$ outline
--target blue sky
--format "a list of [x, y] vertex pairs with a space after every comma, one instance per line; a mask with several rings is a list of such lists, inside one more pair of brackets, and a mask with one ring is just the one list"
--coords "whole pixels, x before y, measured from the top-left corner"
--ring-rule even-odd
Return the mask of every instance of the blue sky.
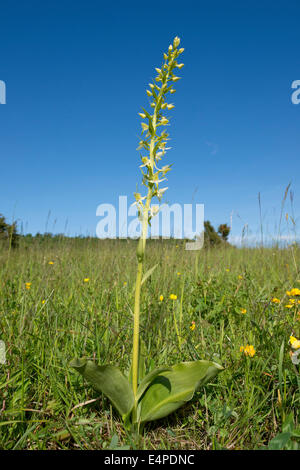
[[[6, 81], [7, 103], [0, 106], [0, 157], [1, 161], [0, 210], [9, 220], [17, 219], [24, 232], [64, 232], [68, 234], [94, 234], [99, 220], [96, 216], [97, 206], [103, 202], [117, 205], [119, 195], [127, 195], [129, 203], [133, 202], [133, 193], [140, 182], [139, 155], [136, 149], [140, 134], [140, 108], [147, 105], [146, 86], [155, 74], [154, 68], [161, 65], [163, 53], [176, 35], [180, 37], [185, 51], [182, 57], [185, 67], [179, 72], [182, 77], [172, 98], [175, 105], [169, 130], [172, 140], [164, 162], [173, 164], [163, 202], [176, 203], [200, 203], [205, 205], [205, 217], [216, 226], [232, 219], [234, 237], [240, 236], [244, 224], [248, 224], [250, 234], [255, 237], [259, 232], [259, 216], [258, 193], [261, 194], [263, 224], [265, 233], [277, 233], [283, 194], [289, 182], [294, 193], [294, 215], [298, 220], [300, 195], [300, 106], [292, 103], [292, 81], [300, 79], [299, 28], [300, 6], [299, 1], [176, 1], [154, 4], [135, 1], [27, 1], [2, 2], [0, 37], [0, 80]], [[289, 198], [284, 212], [292, 213]], [[283, 222], [283, 235], [289, 235]]]

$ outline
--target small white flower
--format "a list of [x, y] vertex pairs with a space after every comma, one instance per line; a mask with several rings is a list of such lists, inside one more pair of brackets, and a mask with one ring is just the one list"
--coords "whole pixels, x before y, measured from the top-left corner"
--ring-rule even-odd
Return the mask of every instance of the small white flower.
[[161, 199], [164, 193], [168, 188], [169, 187], [164, 187], [166, 188], [162, 188], [157, 191], [157, 195], [158, 199]]
[[160, 121], [160, 124], [165, 125], [169, 123], [169, 120], [167, 118], [163, 117], [162, 117]]

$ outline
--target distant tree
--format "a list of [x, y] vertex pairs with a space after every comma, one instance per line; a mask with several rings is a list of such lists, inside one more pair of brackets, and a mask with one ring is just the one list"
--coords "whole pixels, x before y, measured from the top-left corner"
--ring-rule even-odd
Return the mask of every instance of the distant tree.
[[17, 232], [17, 226], [16, 222], [9, 224], [6, 222], [5, 218], [1, 213], [0, 215], [0, 241], [3, 241], [9, 245], [14, 248], [18, 245], [19, 236]]
[[216, 232], [210, 221], [204, 221], [204, 246], [209, 247], [218, 246], [223, 243], [228, 243], [227, 240], [230, 230], [230, 228], [225, 224], [221, 224], [219, 227], [218, 232]]
[[219, 225], [218, 230], [218, 232], [221, 236], [224, 241], [227, 241], [230, 232], [230, 228], [226, 223], [224, 224]]

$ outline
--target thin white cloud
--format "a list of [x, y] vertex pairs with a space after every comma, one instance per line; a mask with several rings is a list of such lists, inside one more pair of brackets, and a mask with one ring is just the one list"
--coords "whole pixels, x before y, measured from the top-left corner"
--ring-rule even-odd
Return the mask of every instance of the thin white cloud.
[[206, 144], [208, 146], [211, 148], [210, 154], [212, 155], [216, 155], [219, 150], [219, 148], [218, 144], [217, 144], [213, 142], [207, 141]]

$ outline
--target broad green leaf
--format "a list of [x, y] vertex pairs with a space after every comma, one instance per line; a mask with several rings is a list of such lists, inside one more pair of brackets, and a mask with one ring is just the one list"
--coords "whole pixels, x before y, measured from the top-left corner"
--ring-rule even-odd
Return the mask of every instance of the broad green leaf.
[[287, 432], [283, 432], [285, 433], [281, 433], [276, 436], [269, 442], [268, 449], [271, 450], [282, 450], [288, 443], [290, 441], [291, 433]]
[[156, 376], [145, 393], [141, 401], [140, 422], [151, 421], [165, 417], [180, 407], [187, 401], [191, 399], [198, 388], [206, 383], [224, 368], [218, 364], [213, 362], [200, 360], [192, 362], [183, 362], [172, 367], [170, 371], [167, 371]]
[[292, 433], [292, 436], [295, 437], [300, 438], [300, 427], [295, 429], [294, 429]]
[[150, 384], [155, 378], [158, 375], [163, 372], [172, 370], [171, 368], [165, 367], [161, 367], [159, 368], [154, 370], [147, 374], [141, 382], [138, 388], [137, 393], [137, 400], [139, 400]]
[[113, 405], [121, 415], [123, 419], [130, 414], [133, 406], [134, 398], [132, 390], [128, 381], [121, 371], [116, 367], [112, 365], [106, 365], [100, 366], [91, 361], [84, 359], [74, 359], [69, 365], [74, 368], [98, 391], [107, 396]]
[[292, 433], [294, 429], [294, 416], [293, 411], [286, 416], [286, 417], [283, 423], [282, 430], [283, 433]]

